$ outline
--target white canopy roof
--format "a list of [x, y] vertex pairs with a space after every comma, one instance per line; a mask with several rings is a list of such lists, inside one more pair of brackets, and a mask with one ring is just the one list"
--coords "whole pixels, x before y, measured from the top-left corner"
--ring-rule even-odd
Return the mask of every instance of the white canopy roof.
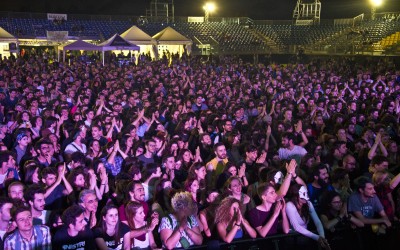
[[0, 41], [17, 41], [17, 38], [11, 34], [1, 27], [0, 28]]
[[137, 26], [133, 25], [133, 26], [120, 35], [122, 36], [121, 37], [128, 41], [129, 41], [137, 45], [155, 45], [156, 43], [155, 39], [154, 39], [149, 35], [139, 28]]
[[103, 48], [102, 49], [103, 51], [116, 50], [136, 50], [140, 51], [140, 47], [128, 41], [123, 38], [118, 34], [116, 34], [104, 42], [98, 45]]
[[153, 36], [153, 38], [157, 40], [158, 44], [177, 45], [188, 45], [192, 44], [192, 41], [181, 34], [172, 28], [171, 27], [167, 27], [161, 31]]

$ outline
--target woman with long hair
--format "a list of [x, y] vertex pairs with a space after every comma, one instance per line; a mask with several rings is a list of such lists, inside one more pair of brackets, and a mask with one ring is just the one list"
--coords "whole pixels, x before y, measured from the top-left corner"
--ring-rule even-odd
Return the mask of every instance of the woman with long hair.
[[181, 169], [182, 167], [184, 171], [188, 171], [190, 167], [193, 163], [193, 156], [190, 150], [186, 149], [181, 149], [179, 152], [177, 159], [178, 162], [180, 160], [182, 163]]
[[353, 216], [347, 212], [347, 205], [342, 199], [340, 194], [335, 191], [327, 191], [322, 195], [321, 200], [321, 212], [320, 216], [323, 226], [327, 233], [327, 238], [332, 245], [333, 249], [355, 249], [353, 245], [348, 243], [353, 241], [350, 239], [354, 239], [357, 237], [354, 233], [353, 228], [358, 227], [363, 227], [364, 223], [354, 216]]
[[121, 140], [121, 150], [127, 155], [134, 155], [134, 138], [132, 136], [128, 135], [124, 135]]
[[39, 166], [33, 163], [33, 165], [31, 162], [31, 164], [24, 166], [25, 170], [25, 174], [24, 181], [25, 184], [40, 184], [39, 174], [39, 170], [40, 170]]
[[194, 178], [189, 178], [185, 181], [184, 186], [185, 191], [189, 192], [191, 195], [194, 201], [197, 203], [199, 202], [199, 198], [198, 194], [199, 188], [199, 182]]
[[117, 207], [112, 204], [108, 204], [101, 210], [101, 221], [99, 222], [99, 226], [94, 229], [94, 236], [97, 247], [99, 250], [122, 249], [126, 250], [130, 250], [131, 248], [130, 228], [126, 225], [120, 222]]
[[94, 139], [89, 143], [88, 152], [85, 158], [92, 160], [92, 162], [94, 158], [101, 158], [103, 154], [101, 146], [99, 140]]
[[235, 239], [243, 238], [245, 232], [252, 238], [256, 238], [257, 234], [255, 230], [251, 226], [248, 221], [244, 218], [240, 209], [239, 201], [232, 197], [227, 197], [223, 199], [219, 207], [217, 208], [215, 217], [216, 221], [215, 222], [218, 234], [221, 240], [228, 243], [232, 242]]
[[40, 132], [42, 128], [43, 124], [43, 120], [41, 116], [36, 116], [31, 119], [32, 123], [31, 121], [32, 126], [31, 130], [33, 133], [32, 138], [35, 139], [39, 137], [40, 136]]
[[156, 211], [160, 216], [161, 217], [163, 217], [168, 214], [171, 210], [171, 206], [170, 201], [172, 197], [171, 196], [174, 190], [172, 188], [172, 184], [170, 180], [166, 179], [161, 179], [158, 183], [156, 187], [151, 208], [152, 211]]
[[232, 197], [239, 201], [240, 207], [242, 214], [246, 214], [245, 213], [247, 209], [247, 205], [251, 203], [251, 198], [246, 194], [242, 192], [242, 189], [243, 185], [241, 181], [238, 177], [231, 176], [225, 183], [224, 188], [224, 195], [227, 196]]
[[135, 229], [146, 228], [146, 233], [137, 237], [133, 238], [132, 245], [132, 249], [149, 249], [147, 248], [154, 249], [158, 247], [155, 242], [154, 237], [152, 232], [158, 223], [158, 214], [154, 213], [152, 214], [151, 223], [148, 225], [146, 221], [146, 217], [143, 206], [141, 203], [133, 201], [129, 201], [126, 206], [125, 209], [127, 220], [130, 229]]
[[188, 174], [188, 178], [197, 180], [199, 184], [199, 188], [202, 190], [205, 189], [206, 170], [206, 168], [204, 164], [200, 162], [195, 162], [189, 169]]
[[[308, 192], [306, 187], [297, 184], [293, 184], [289, 190], [289, 201], [286, 206], [286, 212], [290, 222], [294, 230], [299, 233], [306, 237], [304, 241], [299, 243], [299, 247], [303, 247], [305, 249], [309, 248], [311, 243], [307, 239], [311, 239], [318, 242], [319, 246], [326, 249], [330, 249], [328, 242], [325, 238], [325, 234], [324, 229], [320, 220], [312, 204], [309, 200]], [[307, 229], [307, 226], [311, 217], [317, 229], [318, 234], [316, 234]]]

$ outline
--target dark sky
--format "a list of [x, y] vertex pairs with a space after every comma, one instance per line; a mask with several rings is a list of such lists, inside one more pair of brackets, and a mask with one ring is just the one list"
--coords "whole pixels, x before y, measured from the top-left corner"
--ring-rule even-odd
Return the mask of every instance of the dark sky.
[[[144, 15], [146, 10], [149, 6], [151, 0], [61, 0], [12, 0], [8, 1], [3, 1], [1, 11], [46, 12], [86, 14], [140, 15]], [[214, 16], [246, 16], [255, 19], [279, 19], [283, 20], [290, 19], [297, 0], [213, 0], [218, 7]], [[353, 17], [359, 14], [370, 13], [369, 0], [322, 0], [322, 8], [321, 15], [323, 19], [342, 18]], [[206, 1], [204, 0], [175, 0], [175, 16], [196, 16], [205, 15], [202, 7]], [[384, 5], [378, 9], [378, 12], [391, 11], [400, 11], [400, 0], [384, 0]], [[308, 2], [314, 0], [304, 0]]]

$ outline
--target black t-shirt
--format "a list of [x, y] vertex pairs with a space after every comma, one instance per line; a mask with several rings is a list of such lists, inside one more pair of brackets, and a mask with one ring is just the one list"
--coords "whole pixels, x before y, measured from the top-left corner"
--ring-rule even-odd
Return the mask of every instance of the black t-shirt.
[[118, 234], [120, 239], [118, 244], [117, 245], [114, 239], [114, 236], [109, 236], [106, 232], [105, 233], [101, 227], [96, 227], [93, 232], [94, 236], [95, 239], [100, 238], [104, 239], [105, 242], [108, 249], [123, 249], [123, 238], [125, 234], [130, 232], [130, 228], [125, 224], [124, 223], [120, 223], [119, 227], [119, 231]]
[[76, 249], [76, 250], [95, 249], [95, 243], [92, 231], [87, 229], [85, 229], [85, 231], [80, 232], [77, 236], [73, 237], [69, 236], [67, 231], [67, 227], [63, 226], [61, 229], [56, 232], [53, 238], [52, 243], [52, 248], [53, 250]]

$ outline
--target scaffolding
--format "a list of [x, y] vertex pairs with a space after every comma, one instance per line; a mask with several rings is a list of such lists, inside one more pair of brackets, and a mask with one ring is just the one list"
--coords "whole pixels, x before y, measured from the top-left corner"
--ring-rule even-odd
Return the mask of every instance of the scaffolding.
[[146, 9], [146, 17], [151, 20], [153, 21], [157, 21], [169, 23], [173, 23], [174, 21], [174, 0], [151, 0], [149, 9]]
[[293, 12], [293, 19], [295, 20], [295, 24], [298, 25], [307, 25], [318, 24], [320, 23], [321, 3], [319, 0], [315, 0], [312, 2], [308, 2], [306, 3], [301, 0], [297, 0], [296, 6]]

